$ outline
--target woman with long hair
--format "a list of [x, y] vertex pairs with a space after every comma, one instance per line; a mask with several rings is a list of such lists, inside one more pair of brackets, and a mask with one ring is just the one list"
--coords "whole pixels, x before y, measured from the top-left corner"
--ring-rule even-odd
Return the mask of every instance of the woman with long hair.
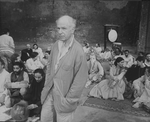
[[100, 82], [100, 83], [93, 87], [93, 88], [90, 92], [90, 96], [92, 96], [96, 97], [101, 98], [101, 97], [105, 99], [111, 98], [113, 100], [124, 100], [123, 94], [125, 90], [125, 83], [123, 79], [126, 72], [126, 70], [123, 66], [124, 62], [124, 59], [122, 57], [118, 57], [115, 61], [113, 66], [110, 69], [110, 76], [106, 79]]
[[36, 116], [40, 115], [41, 109], [42, 107], [40, 97], [41, 99], [41, 93], [44, 86], [45, 80], [45, 73], [43, 69], [36, 69], [34, 72], [34, 78], [26, 95], [24, 98], [24, 100], [28, 102], [29, 106], [28, 105], [28, 109], [30, 109], [30, 115], [28, 116], [38, 115]]

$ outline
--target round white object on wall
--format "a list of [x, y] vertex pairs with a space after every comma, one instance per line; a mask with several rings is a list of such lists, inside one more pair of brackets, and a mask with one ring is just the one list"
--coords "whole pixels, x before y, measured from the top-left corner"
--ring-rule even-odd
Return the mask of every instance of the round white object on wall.
[[110, 41], [111, 42], [115, 42], [117, 39], [118, 35], [116, 31], [117, 30], [111, 29], [108, 34], [108, 38]]

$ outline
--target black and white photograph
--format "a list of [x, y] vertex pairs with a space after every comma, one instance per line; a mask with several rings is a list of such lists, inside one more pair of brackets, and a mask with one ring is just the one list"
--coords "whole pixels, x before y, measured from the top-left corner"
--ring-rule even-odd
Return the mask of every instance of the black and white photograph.
[[0, 0], [0, 122], [150, 122], [150, 1], [146, 0]]

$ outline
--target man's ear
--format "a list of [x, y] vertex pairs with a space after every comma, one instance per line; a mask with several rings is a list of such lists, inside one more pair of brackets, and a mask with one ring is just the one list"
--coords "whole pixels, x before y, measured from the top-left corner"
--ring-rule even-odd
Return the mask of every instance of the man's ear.
[[73, 27], [71, 31], [72, 31], [73, 34], [75, 32], [75, 28]]

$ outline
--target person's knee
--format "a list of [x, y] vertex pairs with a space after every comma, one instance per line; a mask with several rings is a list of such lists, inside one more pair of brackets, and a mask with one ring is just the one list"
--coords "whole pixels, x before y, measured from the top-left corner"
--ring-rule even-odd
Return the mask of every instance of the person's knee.
[[23, 97], [26, 93], [27, 91], [27, 88], [22, 88], [20, 89], [20, 93]]
[[2, 95], [0, 98], [0, 103], [3, 104], [4, 104], [6, 95]]

